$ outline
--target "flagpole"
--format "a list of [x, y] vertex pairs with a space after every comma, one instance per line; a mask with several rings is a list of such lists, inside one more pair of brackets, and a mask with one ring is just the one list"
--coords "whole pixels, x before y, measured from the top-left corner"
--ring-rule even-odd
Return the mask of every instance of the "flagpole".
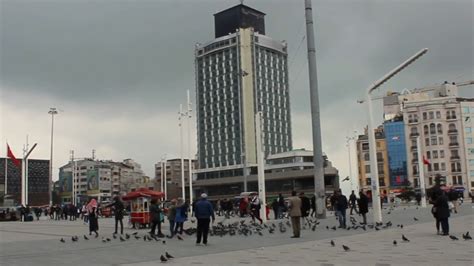
[[8, 187], [8, 143], [6, 143], [7, 145], [7, 151], [5, 159], [5, 183], [4, 187], [5, 193], [4, 191], [4, 196], [8, 195], [8, 189], [7, 191]]
[[419, 183], [420, 187], [421, 199], [421, 205], [424, 209], [425, 208], [427, 207], [426, 202], [425, 179], [424, 176], [424, 158], [423, 154], [421, 150], [421, 139], [419, 135], [416, 139], [417, 143], [418, 154], [417, 155], [418, 159], [419, 177], [420, 182]]

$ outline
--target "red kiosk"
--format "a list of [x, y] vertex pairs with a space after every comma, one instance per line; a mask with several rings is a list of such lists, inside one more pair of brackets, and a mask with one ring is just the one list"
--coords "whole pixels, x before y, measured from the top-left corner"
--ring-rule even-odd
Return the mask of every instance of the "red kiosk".
[[130, 216], [131, 222], [134, 226], [138, 224], [139, 226], [144, 227], [150, 223], [150, 213], [149, 211], [151, 199], [161, 199], [164, 195], [164, 193], [147, 189], [148, 188], [140, 188], [139, 190], [133, 191], [122, 197], [122, 199], [126, 201], [130, 201], [131, 207], [131, 211]]

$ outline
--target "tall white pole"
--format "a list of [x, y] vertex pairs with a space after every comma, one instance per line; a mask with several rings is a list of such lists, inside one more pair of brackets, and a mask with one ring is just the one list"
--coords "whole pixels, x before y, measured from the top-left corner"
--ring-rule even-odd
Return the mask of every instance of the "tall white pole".
[[8, 195], [8, 154], [5, 159], [5, 183], [4, 187], [5, 193], [4, 191], [5, 196]]
[[164, 192], [164, 180], [163, 171], [164, 173], [163, 169], [164, 171], [163, 167], [164, 163], [163, 165], [163, 160], [161, 160], [160, 165], [160, 192]]
[[181, 182], [182, 198], [184, 202], [185, 200], [185, 187], [184, 166], [183, 141], [183, 125], [182, 121], [183, 117], [183, 107], [181, 103], [180, 105], [179, 118], [178, 117], [179, 123], [179, 129], [180, 145], [181, 173]]
[[[192, 172], [192, 168], [191, 141], [191, 124], [192, 112], [190, 95], [190, 91], [188, 89], [187, 92], [187, 127], [188, 147], [188, 154], [189, 158], [188, 165], [188, 171], [189, 191], [189, 198], [190, 206], [192, 206], [193, 202], [193, 183]], [[192, 217], [192, 208], [190, 208], [191, 215]]]
[[351, 190], [354, 190], [353, 185], [352, 167], [351, 156], [351, 138], [348, 138], [347, 141], [348, 152], [349, 166], [349, 178], [350, 182]]
[[314, 164], [314, 181], [316, 204], [316, 212], [318, 218], [326, 218], [325, 197], [325, 190], [324, 171], [323, 164], [322, 143], [319, 101], [316, 58], [316, 52], [314, 36], [314, 27], [311, 0], [305, 0], [306, 33], [307, 38], [308, 62], [310, 93], [312, 128], [313, 150], [314, 154], [313, 158]]
[[262, 112], [257, 112], [255, 116], [256, 132], [257, 159], [258, 165], [258, 195], [261, 201], [260, 216], [263, 222], [267, 222], [266, 215], [266, 191], [265, 187], [264, 164], [264, 155], [262, 143], [262, 133], [261, 129], [262, 121]]
[[374, 222], [382, 222], [382, 217], [380, 197], [379, 178], [377, 160], [376, 142], [373, 124], [372, 102], [369, 92], [367, 95], [368, 108], [369, 118], [368, 132], [369, 146], [370, 168], [371, 185], [372, 199]]
[[51, 136], [50, 145], [51, 143], [50, 152], [49, 172], [49, 177], [48, 192], [50, 200], [49, 201], [51, 207], [52, 205], [52, 199], [53, 201], [52, 192], [52, 181], [53, 161], [53, 142], [54, 122], [54, 115], [58, 114], [58, 111], [55, 109], [57, 108], [50, 108], [49, 112], [47, 113], [51, 114]]
[[164, 188], [165, 200], [169, 199], [166, 197], [168, 197], [167, 192], [167, 162], [165, 157], [164, 166]]
[[419, 181], [421, 193], [421, 206], [424, 208], [428, 207], [427, 206], [426, 198], [425, 179], [424, 174], [424, 170], [423, 153], [421, 147], [421, 138], [419, 135], [416, 139], [417, 143], [417, 150], [418, 150], [417, 154], [418, 158], [419, 178], [420, 182]]

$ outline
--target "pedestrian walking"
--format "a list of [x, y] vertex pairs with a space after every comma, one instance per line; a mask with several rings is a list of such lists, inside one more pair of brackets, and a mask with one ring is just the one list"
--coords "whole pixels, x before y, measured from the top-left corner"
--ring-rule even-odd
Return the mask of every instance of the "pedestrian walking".
[[314, 194], [311, 198], [311, 212], [310, 216], [312, 217], [316, 217], [316, 197]]
[[278, 219], [282, 219], [283, 217], [283, 213], [284, 213], [286, 208], [285, 205], [285, 201], [283, 196], [280, 192], [279, 194], [278, 199]]
[[167, 217], [169, 222], [170, 230], [170, 235], [167, 236], [171, 239], [174, 235], [174, 231], [176, 214], [176, 205], [177, 201], [176, 199], [172, 199], [170, 203], [172, 203], [171, 204], [168, 209]]
[[453, 189], [451, 189], [447, 195], [448, 198], [450, 203], [447, 204], [450, 205], [450, 209], [454, 211], [454, 213], [457, 213], [458, 211], [459, 204], [458, 202], [459, 196], [457, 192]]
[[98, 210], [97, 212], [98, 205], [96, 199], [92, 198], [87, 206], [88, 213], [89, 217], [89, 235], [91, 235], [93, 231], [95, 234], [97, 238], [99, 234], [98, 233], [99, 228], [98, 221]]
[[300, 198], [296, 196], [296, 191], [292, 191], [291, 196], [288, 200], [288, 204], [289, 216], [291, 217], [291, 221], [293, 230], [293, 236], [290, 237], [292, 238], [300, 238], [301, 224], [300, 220], [301, 216], [301, 209], [302, 203]]
[[308, 218], [311, 207], [311, 203], [309, 198], [305, 196], [304, 192], [300, 192], [299, 196], [301, 200], [301, 213], [302, 221], [303, 225], [304, 223]]
[[358, 205], [359, 207], [359, 214], [362, 216], [364, 225], [367, 224], [367, 218], [366, 214], [368, 213], [368, 206], [369, 200], [367, 196], [362, 189], [359, 193]]
[[357, 214], [358, 212], [356, 207], [357, 199], [357, 198], [354, 191], [353, 189], [349, 198], [350, 207], [351, 207], [350, 211], [350, 215], [353, 215], [353, 211], [354, 209]]
[[274, 199], [272, 203], [272, 207], [274, 214], [274, 218], [275, 220], [279, 219], [279, 208], [278, 199]]
[[152, 199], [151, 202], [150, 210], [151, 222], [151, 227], [150, 225], [151, 231], [149, 232], [151, 235], [155, 235], [155, 231], [158, 226], [158, 237], [164, 237], [161, 230], [162, 216], [162, 211], [158, 203], [158, 199]]
[[336, 216], [338, 218], [339, 224], [339, 228], [346, 228], [346, 210], [348, 207], [348, 202], [346, 196], [342, 194], [342, 192], [340, 189], [335, 191], [335, 200], [334, 204], [335, 208]]
[[195, 216], [197, 219], [197, 236], [196, 245], [201, 245], [201, 238], [204, 245], [208, 245], [208, 236], [210, 221], [211, 217], [214, 224], [215, 218], [214, 211], [211, 204], [207, 199], [207, 194], [203, 193], [200, 200], [196, 203], [195, 208]]
[[260, 200], [257, 194], [254, 194], [250, 202], [250, 214], [252, 218], [252, 219], [254, 223], [256, 218], [262, 225], [263, 221], [260, 217], [260, 211], [261, 205]]
[[182, 198], [178, 198], [176, 207], [175, 212], [175, 225], [174, 234], [178, 234], [178, 231], [182, 236], [183, 232], [183, 229], [184, 223], [187, 219], [187, 206]]
[[120, 224], [120, 234], [123, 234], [123, 220], [125, 209], [124, 205], [119, 195], [118, 195], [114, 197], [114, 201], [106, 206], [107, 207], [113, 207], [115, 222], [115, 229], [114, 234], [117, 234], [118, 232], [118, 224]]

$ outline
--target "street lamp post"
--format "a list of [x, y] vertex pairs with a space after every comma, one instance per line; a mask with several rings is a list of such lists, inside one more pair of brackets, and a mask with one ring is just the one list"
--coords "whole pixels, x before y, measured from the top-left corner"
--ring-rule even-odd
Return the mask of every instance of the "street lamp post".
[[356, 138], [353, 136], [351, 137], [346, 137], [346, 145], [348, 148], [348, 152], [349, 170], [349, 178], [351, 189], [351, 191], [354, 190], [353, 183], [352, 167], [351, 154], [351, 140], [353, 140]]
[[368, 113], [369, 117], [368, 126], [369, 151], [371, 174], [371, 182], [372, 198], [374, 213], [374, 222], [382, 222], [382, 217], [380, 197], [379, 175], [378, 174], [377, 161], [376, 142], [374, 133], [373, 118], [372, 102], [371, 93], [402, 70], [426, 53], [429, 49], [424, 48], [401, 64], [397, 67], [375, 82], [367, 89], [366, 101], [368, 106]]
[[50, 146], [51, 144], [50, 153], [49, 172], [49, 177], [48, 194], [50, 198], [49, 205], [52, 206], [52, 199], [53, 201], [52, 192], [52, 179], [53, 159], [53, 142], [54, 122], [54, 115], [58, 114], [58, 112], [56, 108], [53, 107], [52, 106], [48, 112], [51, 116], [51, 135]]
[[[188, 89], [187, 92], [187, 127], [188, 147], [188, 154], [189, 158], [188, 165], [188, 171], [189, 191], [189, 198], [190, 206], [192, 206], [193, 202], [193, 186], [192, 169], [192, 165], [191, 144], [191, 126], [192, 112], [190, 95], [190, 91]], [[192, 215], [192, 208], [190, 208], [191, 212], [191, 217]]]
[[179, 130], [180, 144], [181, 173], [181, 182], [182, 198], [184, 202], [185, 200], [185, 184], [184, 169], [183, 140], [183, 125], [182, 120], [185, 115], [183, 112], [183, 107], [181, 103], [180, 105], [180, 109], [178, 119]]

